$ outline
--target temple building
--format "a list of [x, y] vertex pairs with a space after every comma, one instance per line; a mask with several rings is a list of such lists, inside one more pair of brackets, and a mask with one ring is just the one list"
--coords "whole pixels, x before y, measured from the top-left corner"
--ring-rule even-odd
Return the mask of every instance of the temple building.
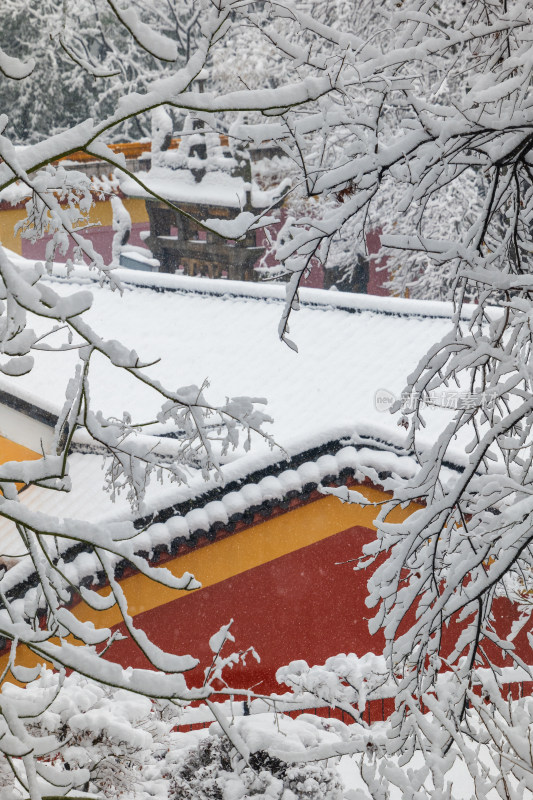
[[171, 137], [153, 137], [151, 169], [142, 176], [144, 187], [132, 179], [121, 181], [121, 190], [129, 197], [144, 197], [151, 229], [145, 243], [160, 266], [158, 271], [163, 272], [251, 281], [258, 278], [254, 268], [266, 251], [257, 241], [257, 227], [247, 230], [238, 238], [228, 239], [212, 230], [218, 226], [223, 234], [220, 222], [235, 220], [243, 211], [257, 218], [282, 204], [285, 185], [269, 190], [262, 189], [253, 181], [249, 153], [243, 148], [229, 146], [227, 138], [205, 128], [202, 121], [188, 116], [179, 135], [180, 143], [177, 149], [163, 149]]
[[[214, 396], [267, 396], [274, 446], [256, 436], [249, 452], [243, 447], [228, 455], [218, 477], [205, 481], [192, 465], [188, 485], [178, 486], [168, 478], [148, 483], [142, 507], [132, 509], [123, 493], [113, 503], [104, 488], [101, 448], [83, 432], [76, 433], [69, 462], [72, 491], [65, 493], [32, 484], [19, 494], [21, 505], [54, 517], [82, 519], [110, 529], [127, 521], [138, 530], [137, 552], [176, 575], [192, 572], [202, 585], [192, 591], [175, 591], [153, 583], [124, 560], [115, 567], [135, 622], [157, 644], [176, 654], [189, 652], [200, 660], [189, 679], [199, 686], [212, 657], [208, 639], [231, 620], [237, 649], [255, 648], [261, 659], [233, 669], [232, 684], [266, 693], [277, 689], [276, 670], [296, 659], [315, 665], [338, 653], [379, 653], [383, 648], [383, 633], [370, 633], [368, 622], [375, 612], [366, 606], [367, 583], [374, 567], [354, 573], [354, 562], [376, 535], [376, 507], [345, 504], [321, 492], [322, 487], [353, 487], [379, 504], [416, 472], [416, 458], [402, 449], [403, 431], [382, 407], [379, 398], [401, 394], [405, 378], [431, 343], [440, 340], [449, 328], [453, 310], [449, 304], [304, 289], [292, 325], [300, 347], [299, 355], [280, 344], [275, 332], [284, 301], [284, 287], [117, 270], [124, 292], [113, 292], [84, 267], [68, 273], [58, 267], [46, 280], [66, 293], [81, 282], [91, 286], [94, 308], [106, 337], [122, 336], [147, 360], [160, 356], [151, 369], [160, 382], [200, 383], [208, 375]], [[31, 375], [0, 378], [0, 459], [19, 460], [47, 452], [77, 356], [73, 352], [37, 352]], [[102, 361], [94, 364], [93, 405], [108, 417], [120, 418], [125, 407], [134, 420], [156, 419], [160, 403], [142, 384]], [[42, 602], [34, 569], [13, 522], [0, 519], [0, 552], [12, 554], [2, 586], [26, 608]], [[516, 653], [527, 664], [530, 658], [531, 616], [524, 616], [523, 597], [509, 596], [494, 600], [494, 627], [502, 637], [513, 633]], [[89, 548], [70, 542], [61, 555], [71, 585], [91, 586], [104, 596], [109, 591], [97, 557]], [[78, 617], [126, 633], [117, 608], [94, 612], [73, 591], [71, 608]], [[150, 667], [142, 653], [129, 638], [114, 643], [108, 655], [126, 665]], [[426, 448], [454, 411], [445, 407], [428, 410]], [[150, 427], [153, 444], [172, 453], [179, 445], [162, 424]], [[449, 480], [455, 480], [468, 459], [460, 442], [448, 461]], [[446, 628], [442, 649], [449, 651], [454, 625]], [[30, 667], [36, 657], [19, 649], [20, 661]], [[397, 509], [396, 522], [415, 508]], [[512, 668], [512, 659], [494, 659]]]

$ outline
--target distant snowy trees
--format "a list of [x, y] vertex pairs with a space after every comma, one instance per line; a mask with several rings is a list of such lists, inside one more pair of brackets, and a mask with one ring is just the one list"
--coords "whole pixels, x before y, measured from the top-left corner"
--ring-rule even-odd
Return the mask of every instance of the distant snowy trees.
[[[166, 60], [157, 58], [162, 54], [144, 47], [126, 26], [117, 23], [116, 11], [120, 10], [122, 3], [110, 3], [105, 0], [42, 0], [37, 8], [33, 0], [5, 0], [2, 5], [2, 25], [0, 31], [0, 47], [9, 55], [34, 59], [35, 67], [21, 85], [7, 85], [2, 88], [3, 97], [10, 107], [8, 132], [19, 143], [34, 142], [46, 136], [66, 129], [90, 116], [99, 116], [111, 113], [115, 104], [125, 91], [141, 91], [166, 68], [168, 72], [187, 62], [198, 38], [200, 10], [195, 3], [182, 0], [155, 0], [149, 3], [133, 0], [129, 3], [130, 13], [141, 14], [144, 21], [165, 37], [172, 57]], [[115, 137], [136, 139], [150, 135], [150, 116], [145, 115], [120, 125]]]
[[2, 24], [0, 28], [0, 47], [6, 55], [33, 61], [33, 68], [21, 82], [3, 80], [2, 95], [4, 108], [9, 108], [8, 134], [17, 142], [35, 142], [44, 136], [63, 130], [80, 121], [85, 117], [89, 108], [88, 98], [94, 99], [94, 80], [69, 59], [53, 37], [61, 30], [60, 13], [62, 4], [56, 0], [43, 0], [38, 9], [31, 0], [6, 0], [2, 7]]

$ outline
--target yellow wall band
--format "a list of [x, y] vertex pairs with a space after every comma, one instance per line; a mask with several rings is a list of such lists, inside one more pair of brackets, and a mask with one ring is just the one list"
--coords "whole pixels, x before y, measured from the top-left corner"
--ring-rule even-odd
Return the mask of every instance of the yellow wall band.
[[42, 457], [42, 455], [22, 445], [15, 443], [4, 437], [0, 436], [0, 465], [10, 461], [21, 462], [25, 460], [36, 460]]
[[[180, 576], [185, 572], [191, 572], [206, 588], [250, 569], [334, 535], [353, 526], [359, 526], [375, 530], [374, 519], [376, 515], [376, 507], [363, 507], [342, 503], [335, 497], [329, 496], [307, 504], [180, 556], [166, 563], [166, 567], [176, 576]], [[188, 593], [184, 591], [177, 591], [153, 582], [142, 574], [136, 574], [120, 582], [126, 596], [130, 614], [134, 616], [162, 605]], [[110, 627], [122, 620], [116, 607], [95, 616], [95, 611], [80, 603], [75, 609], [76, 617]], [[386, 494], [369, 487], [358, 487], [358, 491], [374, 501], [385, 500]], [[390, 521], [398, 522], [407, 517], [410, 512], [398, 509]]]
[[[22, 242], [20, 234], [15, 234], [14, 230], [15, 224], [26, 217], [25, 209], [17, 208], [0, 210], [0, 241], [3, 246], [21, 255], [22, 251]], [[112, 226], [112, 208], [109, 200], [95, 202], [90, 210], [88, 221], [90, 225]], [[122, 202], [130, 214], [133, 223], [148, 223], [148, 217], [144, 200], [140, 198], [124, 198]]]

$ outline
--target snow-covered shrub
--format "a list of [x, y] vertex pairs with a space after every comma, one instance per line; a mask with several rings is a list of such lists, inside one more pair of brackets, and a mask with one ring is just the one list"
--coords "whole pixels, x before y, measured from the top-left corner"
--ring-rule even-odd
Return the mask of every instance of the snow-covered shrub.
[[[48, 744], [41, 763], [53, 765], [56, 773], [66, 773], [68, 778], [79, 775], [79, 781], [73, 781], [80, 789], [97, 793], [103, 797], [138, 796], [146, 792], [147, 784], [156, 783], [164, 792], [166, 785], [160, 774], [160, 764], [171, 744], [172, 731], [178, 720], [178, 708], [169, 714], [167, 709], [136, 693], [113, 689], [75, 674], [66, 677], [45, 669], [40, 678], [23, 688], [7, 683], [2, 686], [1, 703], [12, 701], [18, 705], [26, 704], [36, 709], [45, 706], [45, 710], [33, 719], [30, 732], [37, 740]], [[13, 773], [0, 765], [0, 786], [16, 787]]]
[[[119, 797], [140, 798], [149, 795], [166, 800], [234, 800], [251, 797], [275, 800], [342, 800], [343, 787], [333, 759], [301, 763], [310, 749], [319, 752], [322, 746], [331, 747], [338, 739], [338, 735], [322, 728], [321, 722], [313, 718], [293, 720], [288, 717], [266, 714], [238, 718], [230, 726], [235, 735], [227, 736], [217, 722], [208, 730], [185, 734], [176, 730], [180, 722], [180, 708], [170, 703], [150, 700], [133, 692], [112, 688], [75, 674], [67, 676], [44, 669], [39, 678], [23, 688], [5, 682], [0, 693], [0, 702], [6, 710], [11, 703], [22, 709], [32, 710], [29, 729], [39, 760], [42, 794], [52, 794], [44, 782], [68, 783], [74, 787], [107, 798]], [[11, 800], [24, 797], [25, 765], [21, 758], [12, 758], [11, 765], [4, 759], [0, 764], [0, 788], [11, 791]], [[245, 757], [235, 748], [235, 740], [244, 745]]]
[[130, 793], [141, 781], [143, 768], [153, 760], [153, 750], [157, 737], [157, 729], [147, 730], [151, 725], [153, 714], [150, 700], [123, 691], [113, 692], [94, 686], [76, 688], [89, 690], [95, 698], [91, 706], [86, 710], [70, 715], [65, 705], [59, 715], [62, 723], [59, 731], [61, 740], [66, 744], [57, 752], [67, 770], [73, 767], [86, 768], [90, 771], [90, 780], [98, 792], [108, 797]]
[[[238, 800], [251, 797], [272, 800], [343, 800], [343, 786], [335, 765], [325, 760], [309, 763], [291, 763], [289, 754], [299, 751], [303, 755], [307, 746], [317, 746], [329, 737], [307, 721], [266, 715], [259, 717], [245, 717], [234, 721], [233, 729], [251, 753], [246, 759], [235, 750], [230, 740], [216, 723], [211, 727], [209, 735], [187, 750], [170, 751], [166, 757], [169, 780], [169, 800]], [[281, 757], [285, 752], [288, 761]]]
[[[188, 750], [186, 756], [180, 753], [172, 753], [168, 772], [170, 780], [169, 795], [172, 800], [222, 800], [222, 792], [219, 779], [220, 772], [227, 773], [231, 772], [231, 760], [222, 740], [208, 737], [200, 740], [197, 747]], [[171, 760], [177, 761], [174, 765]]]
[[389, 674], [385, 658], [370, 652], [360, 657], [353, 653], [336, 655], [328, 658], [324, 664], [310, 666], [303, 660], [294, 661], [278, 670], [276, 676], [278, 682], [287, 684], [297, 698], [306, 693], [314, 695], [319, 703], [325, 703], [331, 707], [336, 707], [354, 716], [364, 711], [368, 694], [388, 681]]

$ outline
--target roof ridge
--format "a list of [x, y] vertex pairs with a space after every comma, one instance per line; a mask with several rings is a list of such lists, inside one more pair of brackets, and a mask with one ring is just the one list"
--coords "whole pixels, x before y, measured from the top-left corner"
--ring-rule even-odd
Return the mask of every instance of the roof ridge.
[[[223, 299], [232, 298], [284, 303], [286, 299], [286, 284], [260, 283], [219, 279], [199, 278], [163, 273], [156, 273], [132, 270], [122, 267], [113, 270], [113, 274], [128, 288], [136, 287], [159, 292], [171, 292], [219, 297]], [[437, 319], [452, 319], [454, 311], [451, 303], [431, 300], [425, 301], [394, 297], [386, 297], [303, 287], [299, 291], [299, 303], [301, 307], [344, 311], [350, 313], [361, 313], [366, 312], [403, 317]], [[69, 271], [61, 264], [54, 264], [53, 274], [46, 276], [48, 280], [72, 283], [80, 282], [100, 283], [102, 278], [88, 268], [78, 265]], [[472, 304], [463, 307], [462, 319], [469, 319], [477, 307]]]
[[[412, 472], [413, 466], [407, 454], [396, 453], [395, 467], [388, 461], [378, 466], [369, 452], [381, 450], [379, 444], [354, 444], [345, 439], [329, 442], [301, 453], [289, 461], [282, 459], [237, 481], [226, 484], [213, 493], [209, 491], [194, 498], [137, 520], [134, 524], [139, 528], [137, 553], [145, 555], [151, 563], [157, 564], [176, 557], [181, 549], [187, 550], [208, 544], [215, 539], [238, 532], [244, 526], [249, 527], [289, 510], [296, 503], [305, 503], [318, 499], [317, 488], [322, 482], [339, 486], [354, 480], [389, 492], [393, 483], [406, 478], [405, 472]], [[57, 557], [72, 569], [82, 571], [77, 577], [85, 588], [101, 580], [98, 566], [89, 546], [82, 542], [68, 545]], [[12, 598], [22, 598], [38, 581], [33, 565], [23, 560], [8, 571], [7, 595]], [[115, 568], [120, 576], [131, 567], [128, 561], [116, 557]]]

